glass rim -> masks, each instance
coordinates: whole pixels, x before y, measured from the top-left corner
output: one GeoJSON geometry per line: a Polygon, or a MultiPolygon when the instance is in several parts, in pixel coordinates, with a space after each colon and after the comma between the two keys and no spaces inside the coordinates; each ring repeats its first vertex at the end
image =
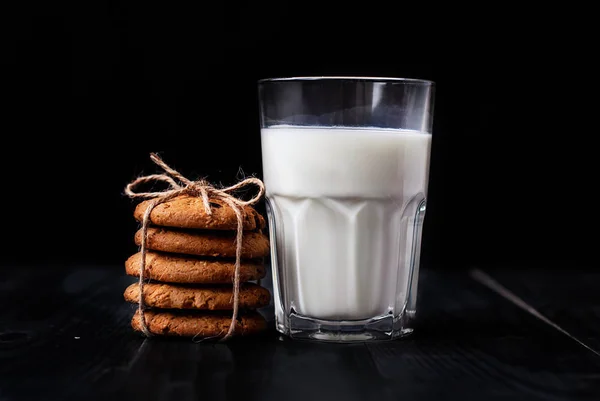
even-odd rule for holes
{"type": "Polygon", "coordinates": [[[258,80],[258,84],[261,84],[273,82],[290,82],[313,81],[323,80],[324,81],[345,81],[352,82],[367,81],[375,83],[396,83],[417,84],[434,86],[436,82],[429,80],[412,78],[390,77],[357,76],[297,76],[295,77],[286,77],[266,78],[258,80]]]}

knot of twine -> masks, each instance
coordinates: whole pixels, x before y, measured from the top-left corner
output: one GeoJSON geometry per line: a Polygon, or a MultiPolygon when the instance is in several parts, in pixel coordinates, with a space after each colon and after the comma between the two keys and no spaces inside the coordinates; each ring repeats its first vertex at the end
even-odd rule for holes
{"type": "Polygon", "coordinates": [[[156,153],[151,153],[149,158],[166,172],[162,174],[156,174],[139,177],[125,187],[125,194],[131,198],[155,199],[148,206],[143,214],[142,227],[142,236],[140,249],[141,255],[141,262],[139,278],[139,297],[138,308],[142,331],[147,337],[151,336],[145,317],[145,305],[143,293],[145,278],[147,243],[147,232],[151,213],[155,207],[181,195],[187,195],[201,198],[204,210],[208,215],[212,215],[211,200],[219,200],[227,204],[235,213],[237,220],[235,269],[233,287],[233,309],[230,327],[222,340],[226,340],[233,336],[238,315],[239,302],[241,254],[242,250],[244,206],[256,204],[262,197],[265,191],[263,182],[256,178],[247,178],[230,187],[218,189],[203,180],[197,181],[191,181],[169,166],[156,153]],[[252,199],[244,201],[233,196],[231,192],[249,185],[256,185],[260,191],[252,199]],[[159,192],[134,192],[138,185],[153,182],[164,182],[169,184],[169,188],[159,192]]]}

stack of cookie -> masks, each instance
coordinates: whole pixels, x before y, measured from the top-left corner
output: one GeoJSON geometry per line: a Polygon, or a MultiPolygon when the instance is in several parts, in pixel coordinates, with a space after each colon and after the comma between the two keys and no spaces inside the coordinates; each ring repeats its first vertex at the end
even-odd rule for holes
{"type": "MultiPolygon", "coordinates": [[[[161,335],[207,337],[217,337],[226,335],[231,323],[233,303],[233,284],[235,268],[237,218],[233,210],[225,202],[211,201],[212,215],[205,212],[201,198],[183,195],[155,207],[151,213],[146,245],[147,251],[144,277],[148,280],[143,288],[145,306],[149,308],[145,314],[147,327],[152,334],[161,335]]],[[[270,299],[269,290],[251,282],[265,277],[263,258],[269,254],[269,241],[262,231],[265,225],[265,219],[249,205],[244,210],[242,251],[240,271],[239,314],[235,331],[235,335],[248,335],[264,330],[266,326],[265,319],[255,310],[268,305],[270,299]]],[[[126,263],[126,273],[133,276],[139,276],[141,264],[141,252],[129,257],[126,263]]],[[[137,282],[126,289],[124,296],[128,302],[138,303],[140,295],[139,286],[137,282]]],[[[141,222],[150,201],[144,201],[135,208],[134,217],[141,222]]],[[[141,332],[140,316],[137,311],[132,320],[132,328],[141,332]]],[[[136,245],[141,245],[142,233],[140,229],[135,236],[136,245]]]]}

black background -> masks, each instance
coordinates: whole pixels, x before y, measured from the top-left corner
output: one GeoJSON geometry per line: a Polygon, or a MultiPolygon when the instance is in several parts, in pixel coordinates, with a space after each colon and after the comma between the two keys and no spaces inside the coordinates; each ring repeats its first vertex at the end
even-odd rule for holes
{"type": "Polygon", "coordinates": [[[593,266],[598,197],[595,193],[597,162],[593,126],[594,79],[592,29],[585,17],[590,12],[561,4],[531,10],[502,3],[448,8],[424,2],[418,7],[409,2],[346,4],[298,2],[197,3],[93,2],[22,4],[2,11],[1,139],[2,203],[2,265],[29,264],[119,264],[136,249],[131,239],[138,225],[132,218],[133,202],[122,195],[124,186],[139,174],[155,172],[148,152],[160,152],[167,162],[191,178],[202,176],[228,185],[240,177],[240,171],[262,177],[256,84],[259,78],[308,75],[400,76],[435,80],[437,89],[428,209],[424,235],[423,263],[444,270],[486,264],[513,266],[532,265],[593,266]]]}

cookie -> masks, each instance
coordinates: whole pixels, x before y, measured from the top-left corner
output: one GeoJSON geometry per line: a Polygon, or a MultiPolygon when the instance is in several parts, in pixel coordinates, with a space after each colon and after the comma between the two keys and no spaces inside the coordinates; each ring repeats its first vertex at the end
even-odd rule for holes
{"type": "MultiPolygon", "coordinates": [[[[211,200],[211,208],[212,214],[208,215],[205,210],[202,198],[183,195],[161,204],[155,207],[150,215],[150,220],[152,224],[160,226],[193,229],[224,230],[237,230],[237,218],[233,209],[221,200],[211,200]]],[[[244,209],[243,229],[250,231],[263,229],[265,226],[265,220],[252,206],[245,206],[244,209]]],[[[144,214],[152,199],[139,203],[134,212],[135,219],[141,222],[144,214]]]]}
{"type": "MultiPolygon", "coordinates": [[[[154,227],[148,227],[147,249],[173,253],[215,257],[222,257],[235,258],[236,254],[235,232],[220,232],[187,231],[154,227]]],[[[242,259],[252,259],[263,258],[269,254],[269,240],[264,234],[256,232],[248,232],[243,234],[242,249],[242,259]]],[[[141,244],[142,232],[140,228],[135,236],[135,242],[138,246],[141,244]]]]}
{"type": "MultiPolygon", "coordinates": [[[[198,312],[188,312],[184,314],[169,312],[160,312],[147,310],[145,313],[145,320],[149,331],[154,335],[174,336],[195,337],[199,338],[216,337],[222,337],[228,332],[231,321],[231,315],[227,313],[214,314],[198,312]]],[[[235,336],[257,334],[267,329],[267,323],[259,313],[251,312],[238,317],[234,331],[235,336]]],[[[136,312],[132,319],[131,324],[132,328],[137,331],[142,331],[141,326],[139,311],[136,312]]]]}
{"type": "MultiPolygon", "coordinates": [[[[193,286],[187,286],[159,283],[149,283],[144,285],[144,301],[147,307],[166,309],[226,310],[231,310],[233,306],[233,285],[193,286]]],[[[268,290],[258,285],[251,283],[244,283],[240,285],[239,300],[239,309],[257,309],[268,305],[270,300],[270,294],[268,290]]],[[[133,283],[125,290],[124,297],[126,301],[135,303],[139,302],[139,283],[133,283]]]]}
{"type": "MultiPolygon", "coordinates": [[[[234,260],[206,260],[191,256],[170,254],[148,251],[146,255],[146,263],[144,277],[153,280],[172,283],[190,283],[205,284],[232,283],[234,278],[235,264],[234,260]]],[[[266,273],[264,265],[259,262],[250,262],[242,261],[240,268],[240,278],[241,282],[256,280],[264,278],[266,273]]],[[[141,253],[136,253],[125,262],[126,274],[133,276],[139,276],[141,261],[141,253]]]]}

